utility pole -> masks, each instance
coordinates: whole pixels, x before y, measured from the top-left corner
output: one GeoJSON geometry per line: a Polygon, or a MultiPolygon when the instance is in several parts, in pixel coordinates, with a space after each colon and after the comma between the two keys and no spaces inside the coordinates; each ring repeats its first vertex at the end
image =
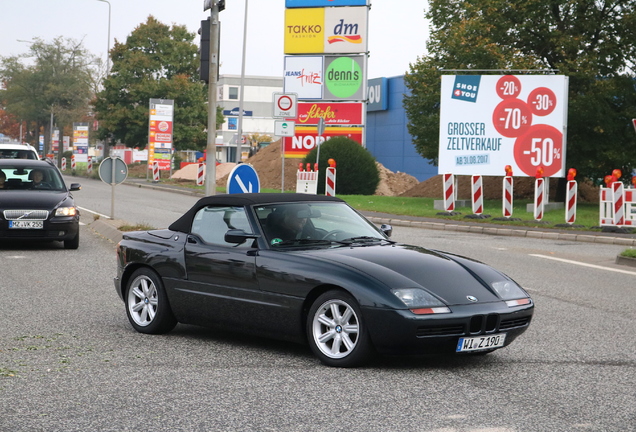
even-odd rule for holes
{"type": "Polygon", "coordinates": [[[210,32],[209,55],[208,107],[208,125],[206,155],[205,194],[207,196],[216,194],[216,131],[217,127],[216,122],[217,88],[219,61],[218,57],[219,49],[219,6],[224,7],[225,0],[204,0],[204,11],[210,8],[210,32]]]}

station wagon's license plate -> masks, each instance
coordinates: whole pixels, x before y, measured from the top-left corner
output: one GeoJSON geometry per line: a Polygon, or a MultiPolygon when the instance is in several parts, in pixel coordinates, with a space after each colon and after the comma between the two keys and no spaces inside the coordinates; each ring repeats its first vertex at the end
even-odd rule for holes
{"type": "Polygon", "coordinates": [[[14,229],[43,229],[43,221],[9,221],[9,228],[14,229]]]}
{"type": "Polygon", "coordinates": [[[469,352],[473,351],[486,350],[503,347],[505,342],[506,332],[501,334],[467,338],[460,338],[457,345],[456,352],[469,352]]]}

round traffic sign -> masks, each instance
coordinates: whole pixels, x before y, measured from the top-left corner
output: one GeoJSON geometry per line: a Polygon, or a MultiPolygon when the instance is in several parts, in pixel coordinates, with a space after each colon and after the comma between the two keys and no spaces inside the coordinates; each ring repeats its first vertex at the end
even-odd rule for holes
{"type": "Polygon", "coordinates": [[[278,99],[277,104],[279,109],[283,111],[287,111],[291,109],[293,105],[293,101],[291,97],[287,95],[283,95],[278,99]]]}

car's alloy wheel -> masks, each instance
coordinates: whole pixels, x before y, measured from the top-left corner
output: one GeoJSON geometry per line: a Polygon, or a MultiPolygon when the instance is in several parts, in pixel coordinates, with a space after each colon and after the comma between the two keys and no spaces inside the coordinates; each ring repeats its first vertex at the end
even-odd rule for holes
{"type": "Polygon", "coordinates": [[[169,305],[161,279],[154,271],[146,268],[140,268],[133,273],[127,285],[125,296],[126,309],[129,320],[136,330],[143,333],[158,334],[168,332],[174,328],[177,322],[173,315],[169,305]]]}
{"type": "Polygon", "coordinates": [[[312,350],[323,363],[332,366],[349,367],[358,365],[364,361],[369,353],[371,346],[366,328],[363,323],[360,308],[352,297],[342,291],[329,291],[318,298],[311,307],[308,318],[308,337],[312,350]]]}

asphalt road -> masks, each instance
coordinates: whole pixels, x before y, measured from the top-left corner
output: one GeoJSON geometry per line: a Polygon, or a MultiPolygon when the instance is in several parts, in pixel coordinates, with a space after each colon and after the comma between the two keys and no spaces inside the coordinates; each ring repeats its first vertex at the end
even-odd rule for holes
{"type": "MultiPolygon", "coordinates": [[[[636,269],[612,264],[620,246],[395,227],[393,239],[472,256],[505,271],[530,291],[537,305],[531,328],[510,347],[482,357],[378,357],[363,369],[335,369],[322,366],[305,346],[182,325],[164,337],[134,333],[113,287],[115,245],[83,225],[80,248],[73,252],[56,244],[35,246],[0,244],[0,431],[121,431],[144,430],[175,431],[494,431],[636,431],[636,349],[633,340],[636,311],[634,282],[636,269]]],[[[187,207],[198,198],[121,186],[117,187],[118,207],[127,214],[148,215],[148,223],[160,228],[175,219],[176,207],[187,207]]],[[[82,181],[84,189],[75,194],[80,207],[107,215],[111,203],[98,184],[82,181]]],[[[91,222],[90,212],[83,211],[83,221],[91,222]]]]}

